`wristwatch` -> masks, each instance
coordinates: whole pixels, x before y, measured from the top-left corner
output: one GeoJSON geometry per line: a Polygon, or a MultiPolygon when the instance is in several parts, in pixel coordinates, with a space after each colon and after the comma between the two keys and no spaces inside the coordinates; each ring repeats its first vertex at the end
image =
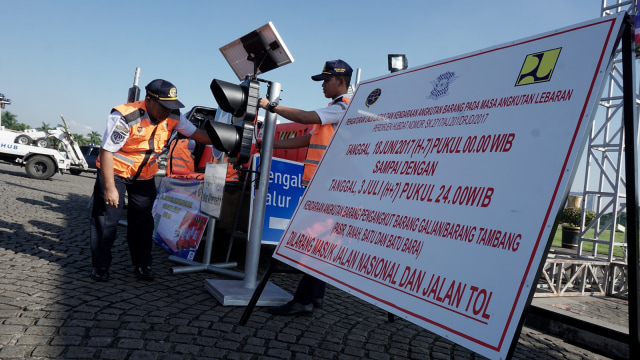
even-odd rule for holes
{"type": "Polygon", "coordinates": [[[278,103],[274,102],[270,102],[267,106],[267,110],[272,113],[275,113],[275,110],[278,105],[278,103]]]}

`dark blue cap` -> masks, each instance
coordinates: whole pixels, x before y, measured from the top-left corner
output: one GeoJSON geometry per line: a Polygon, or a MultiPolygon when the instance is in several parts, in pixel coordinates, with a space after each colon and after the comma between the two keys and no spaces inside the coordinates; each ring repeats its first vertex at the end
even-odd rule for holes
{"type": "Polygon", "coordinates": [[[339,59],[337,60],[327,61],[325,64],[321,74],[315,75],[310,78],[315,81],[319,81],[323,80],[332,76],[343,76],[350,77],[352,74],[352,68],[344,61],[339,59]]]}
{"type": "Polygon", "coordinates": [[[175,86],[171,83],[165,80],[157,79],[152,81],[145,87],[147,96],[157,101],[167,109],[177,109],[185,107],[178,99],[177,94],[177,90],[175,86]]]}

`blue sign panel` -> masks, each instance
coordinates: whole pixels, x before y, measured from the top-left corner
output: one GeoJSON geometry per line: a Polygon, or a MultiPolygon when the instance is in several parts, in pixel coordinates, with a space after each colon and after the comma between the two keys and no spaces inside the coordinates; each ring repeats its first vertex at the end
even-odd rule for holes
{"type": "MultiPolygon", "coordinates": [[[[267,193],[265,213],[262,236],[261,240],[263,244],[277,245],[284,233],[292,217],[305,190],[302,184],[303,164],[301,163],[279,158],[273,157],[269,177],[269,188],[267,193]]],[[[260,155],[255,155],[252,168],[255,172],[259,167],[260,155]]],[[[255,199],[255,188],[251,188],[253,193],[255,199]]],[[[255,181],[251,184],[255,185],[255,181]]]]}

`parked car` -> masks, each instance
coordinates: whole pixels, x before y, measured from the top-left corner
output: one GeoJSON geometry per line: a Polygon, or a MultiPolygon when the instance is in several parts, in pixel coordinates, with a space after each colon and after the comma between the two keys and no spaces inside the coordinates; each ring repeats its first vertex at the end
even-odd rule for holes
{"type": "MultiPolygon", "coordinates": [[[[89,169],[84,171],[91,172],[97,172],[96,161],[99,153],[100,147],[95,145],[85,145],[80,147],[81,151],[88,165],[89,169]]],[[[72,175],[78,175],[83,172],[83,170],[73,167],[69,170],[72,175]]]]}

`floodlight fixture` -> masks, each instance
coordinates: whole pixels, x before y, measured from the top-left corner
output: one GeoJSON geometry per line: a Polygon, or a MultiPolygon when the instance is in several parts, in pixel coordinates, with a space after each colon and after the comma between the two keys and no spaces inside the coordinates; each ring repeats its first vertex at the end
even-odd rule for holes
{"type": "Polygon", "coordinates": [[[408,63],[407,58],[405,54],[388,54],[388,68],[391,73],[406,69],[408,67],[408,63]]]}
{"type": "Polygon", "coordinates": [[[226,45],[221,47],[220,51],[240,81],[248,75],[256,76],[263,73],[293,62],[294,60],[272,23],[271,21],[261,27],[226,45]]]}
{"type": "Polygon", "coordinates": [[[4,94],[0,93],[0,109],[5,109],[5,106],[11,104],[11,99],[6,98],[4,94]]]}

